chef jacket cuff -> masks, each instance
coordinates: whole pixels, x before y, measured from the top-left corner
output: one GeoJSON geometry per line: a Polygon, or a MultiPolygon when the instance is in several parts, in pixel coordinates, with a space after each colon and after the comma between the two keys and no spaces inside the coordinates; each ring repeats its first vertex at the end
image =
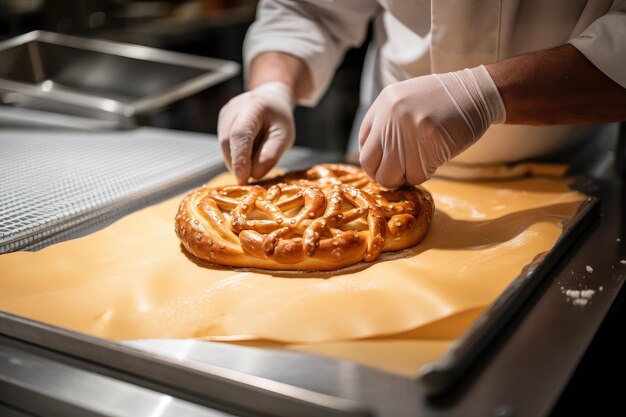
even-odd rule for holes
{"type": "Polygon", "coordinates": [[[300,32],[306,33],[306,37],[292,31],[284,33],[290,33],[291,38],[280,34],[273,35],[268,33],[258,34],[253,28],[248,34],[244,43],[244,51],[243,55],[245,76],[246,77],[253,59],[260,54],[266,52],[281,52],[289,54],[302,60],[308,68],[312,83],[312,89],[309,95],[298,100],[297,104],[302,106],[313,107],[318,103],[330,84],[337,66],[338,59],[329,58],[329,54],[333,55],[338,54],[333,46],[328,44],[319,33],[312,31],[300,32]]]}
{"type": "Polygon", "coordinates": [[[568,41],[568,43],[574,46],[602,72],[614,81],[626,89],[626,29],[626,14],[620,13],[610,13],[598,19],[585,30],[581,35],[568,41]]]}

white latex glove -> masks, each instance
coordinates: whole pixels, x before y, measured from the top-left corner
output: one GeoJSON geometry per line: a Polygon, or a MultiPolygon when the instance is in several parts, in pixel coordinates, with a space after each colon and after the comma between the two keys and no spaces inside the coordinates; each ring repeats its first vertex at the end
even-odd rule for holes
{"type": "Polygon", "coordinates": [[[229,170],[235,174],[237,181],[241,184],[247,183],[250,177],[261,178],[274,166],[285,151],[293,145],[295,137],[295,133],[293,113],[293,97],[291,89],[285,84],[280,82],[267,83],[233,98],[221,109],[218,119],[218,137],[226,164],[229,170]]]}
{"type": "Polygon", "coordinates": [[[423,76],[390,85],[383,90],[369,109],[362,123],[359,134],[360,163],[367,174],[385,187],[394,188],[406,183],[419,184],[430,178],[440,165],[456,156],[478,140],[492,123],[503,123],[506,118],[506,111],[497,87],[483,65],[475,68],[449,73],[423,76]]]}

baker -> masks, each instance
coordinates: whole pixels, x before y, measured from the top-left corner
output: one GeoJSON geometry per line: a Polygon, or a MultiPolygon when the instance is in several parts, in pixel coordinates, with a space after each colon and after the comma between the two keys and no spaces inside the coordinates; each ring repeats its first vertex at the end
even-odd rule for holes
{"type": "Polygon", "coordinates": [[[295,141],[293,111],[294,105],[315,106],[325,91],[347,48],[362,44],[370,20],[374,23],[374,36],[366,57],[361,92],[361,110],[357,113],[359,158],[366,173],[387,188],[405,183],[418,184],[431,177],[438,167],[449,160],[471,163],[513,161],[557,152],[583,138],[588,138],[605,123],[626,120],[626,0],[377,0],[260,0],[256,20],[248,32],[243,50],[248,91],[230,100],[219,113],[218,136],[227,165],[241,183],[264,176],[295,141]]]}

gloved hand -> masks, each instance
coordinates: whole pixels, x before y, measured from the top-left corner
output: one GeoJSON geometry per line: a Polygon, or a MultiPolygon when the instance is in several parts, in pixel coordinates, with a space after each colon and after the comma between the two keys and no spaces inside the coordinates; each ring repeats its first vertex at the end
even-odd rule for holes
{"type": "Polygon", "coordinates": [[[218,137],[227,167],[230,171],[234,173],[239,184],[246,184],[250,177],[261,178],[274,166],[285,151],[293,145],[295,137],[295,132],[293,114],[293,95],[291,90],[286,84],[279,82],[269,82],[233,98],[221,109],[218,119],[218,137]]]}
{"type": "Polygon", "coordinates": [[[395,188],[405,183],[418,184],[430,178],[439,166],[459,154],[479,139],[492,123],[503,123],[506,118],[506,111],[498,89],[483,65],[475,68],[449,73],[423,76],[392,84],[383,90],[369,109],[362,123],[359,134],[360,162],[366,173],[384,187],[395,188]]]}

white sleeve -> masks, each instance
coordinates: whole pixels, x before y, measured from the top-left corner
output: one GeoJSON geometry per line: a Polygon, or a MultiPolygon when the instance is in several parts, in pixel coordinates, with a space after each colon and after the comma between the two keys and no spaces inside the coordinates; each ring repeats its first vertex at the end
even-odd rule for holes
{"type": "Polygon", "coordinates": [[[616,0],[607,14],[597,19],[585,30],[577,37],[568,41],[590,60],[594,65],[615,82],[626,88],[626,0],[616,0]]]}
{"type": "Polygon", "coordinates": [[[260,0],[256,19],[248,31],[243,47],[244,67],[247,71],[250,63],[258,54],[271,51],[288,53],[302,59],[308,67],[312,78],[313,90],[309,96],[299,101],[299,105],[314,106],[325,92],[347,48],[360,45],[364,40],[368,22],[378,10],[378,3],[374,0],[260,0]]]}

